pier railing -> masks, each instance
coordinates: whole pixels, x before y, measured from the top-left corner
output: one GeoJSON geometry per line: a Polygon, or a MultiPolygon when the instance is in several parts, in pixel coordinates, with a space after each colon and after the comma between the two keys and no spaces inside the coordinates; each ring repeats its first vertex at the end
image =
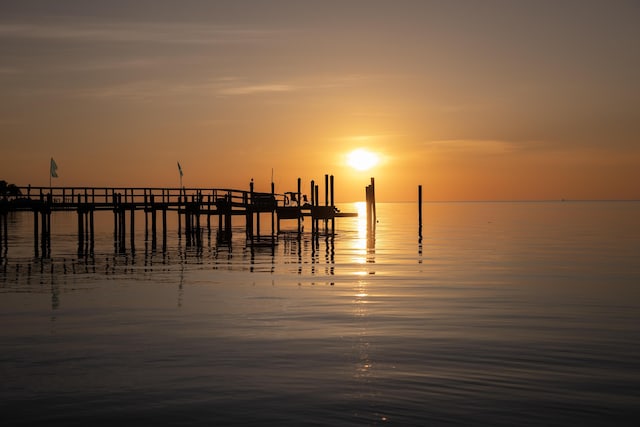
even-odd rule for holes
{"type": "Polygon", "coordinates": [[[12,211],[31,210],[45,206],[53,210],[73,210],[82,205],[89,205],[92,209],[99,210],[112,209],[117,206],[126,205],[128,209],[144,209],[156,205],[161,205],[165,208],[171,210],[179,209],[190,203],[197,203],[202,207],[214,210],[224,202],[234,208],[246,208],[254,205],[258,208],[273,209],[278,205],[284,203],[285,194],[269,193],[220,188],[198,188],[110,187],[17,187],[21,193],[16,193],[0,196],[4,203],[8,203],[12,211]]]}
{"type": "Polygon", "coordinates": [[[188,244],[201,245],[201,236],[204,226],[201,222],[201,217],[205,218],[207,231],[211,231],[211,216],[218,216],[217,236],[220,243],[231,244],[232,216],[239,215],[245,216],[245,232],[251,245],[276,243],[281,220],[296,220],[298,233],[302,232],[301,218],[309,215],[312,219],[312,234],[320,231],[320,221],[324,222],[324,231],[334,234],[335,217],[356,215],[341,212],[333,204],[333,176],[325,175],[325,206],[320,204],[318,185],[311,181],[311,202],[301,195],[301,183],[299,178],[296,192],[276,193],[272,182],[271,192],[256,192],[251,181],[248,191],[224,188],[103,187],[14,187],[11,192],[0,193],[0,247],[8,248],[8,212],[33,211],[35,254],[41,250],[44,256],[48,256],[50,248],[51,226],[51,213],[59,211],[76,211],[78,218],[78,254],[85,254],[92,251],[94,236],[94,213],[98,211],[112,211],[114,216],[114,238],[119,251],[125,251],[128,234],[130,241],[130,249],[134,251],[136,212],[140,211],[144,213],[145,236],[149,235],[155,250],[158,221],[161,225],[162,247],[166,248],[168,211],[177,212],[178,226],[178,236],[185,236],[188,244]],[[260,236],[261,214],[268,214],[271,218],[270,236],[260,236]]]}

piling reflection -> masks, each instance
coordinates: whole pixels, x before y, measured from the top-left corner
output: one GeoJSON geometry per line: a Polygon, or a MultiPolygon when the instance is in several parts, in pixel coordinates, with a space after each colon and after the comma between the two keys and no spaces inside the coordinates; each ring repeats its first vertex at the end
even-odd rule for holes
{"type": "MultiPolygon", "coordinates": [[[[234,229],[232,241],[221,241],[216,238],[220,231],[214,225],[210,231],[202,229],[190,239],[184,232],[161,248],[146,227],[136,230],[135,239],[122,233],[122,220],[114,231],[111,212],[97,215],[93,225],[90,216],[83,216],[82,239],[76,233],[76,212],[54,215],[55,230],[73,230],[64,232],[57,231],[54,236],[55,256],[51,255],[50,238],[45,234],[44,241],[38,240],[38,256],[30,256],[30,240],[20,245],[11,242],[9,252],[5,247],[0,253],[0,290],[33,293],[51,293],[51,308],[56,309],[62,305],[65,294],[91,288],[105,281],[116,281],[125,277],[131,280],[159,283],[174,281],[178,290],[178,307],[182,304],[182,284],[188,271],[198,270],[211,271],[214,275],[216,270],[305,276],[304,282],[316,282],[309,276],[336,277],[340,264],[350,273],[354,267],[346,259],[352,255],[351,244],[357,218],[345,220],[349,225],[346,234],[336,234],[329,228],[312,233],[296,229],[280,232],[273,240],[271,236],[264,246],[255,243],[260,241],[254,237],[253,241],[245,240],[244,218],[238,218],[241,224],[234,229]],[[97,232],[95,240],[87,230],[93,226],[97,232]],[[342,264],[336,258],[342,253],[342,264]],[[341,244],[345,245],[342,252],[338,249],[341,244]],[[131,244],[134,239],[138,245],[131,244]]],[[[365,228],[365,236],[357,239],[362,251],[362,263],[372,263],[374,252],[365,228]]],[[[24,230],[30,235],[30,216],[25,213],[16,215],[15,229],[24,230]]],[[[131,230],[128,215],[126,231],[131,230]]],[[[37,217],[39,227],[41,217],[40,212],[37,217]]]]}
{"type": "Polygon", "coordinates": [[[422,265],[423,259],[422,260],[423,251],[423,240],[422,229],[422,225],[420,222],[418,230],[418,263],[422,265]]]}

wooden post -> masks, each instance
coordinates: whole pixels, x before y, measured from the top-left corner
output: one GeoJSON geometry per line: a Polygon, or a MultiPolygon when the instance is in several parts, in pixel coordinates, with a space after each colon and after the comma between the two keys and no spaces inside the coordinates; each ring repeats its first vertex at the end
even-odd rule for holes
{"type": "Polygon", "coordinates": [[[372,186],[368,185],[365,188],[365,206],[366,218],[367,232],[369,232],[371,228],[371,187],[372,186]]]}
{"type": "Polygon", "coordinates": [[[47,233],[48,235],[47,227],[48,225],[46,208],[42,208],[44,209],[41,212],[41,230],[42,228],[41,237],[41,248],[42,256],[45,257],[47,256],[47,238],[48,240],[47,233]]]}
{"type": "Polygon", "coordinates": [[[225,214],[225,238],[229,244],[230,242],[231,244],[232,234],[232,196],[230,192],[227,196],[227,204],[225,214]]]}
{"type": "Polygon", "coordinates": [[[167,232],[167,210],[166,205],[164,205],[162,211],[163,232],[163,252],[167,251],[166,250],[167,232]]]}
{"type": "Polygon", "coordinates": [[[334,193],[334,177],[332,174],[330,177],[330,205],[332,209],[331,224],[331,235],[335,234],[335,214],[334,193]]]}
{"type": "Polygon", "coordinates": [[[371,180],[371,184],[366,187],[366,206],[367,224],[367,228],[369,233],[375,232],[376,217],[375,196],[375,188],[374,179],[372,176],[371,180]]]}
{"type": "Polygon", "coordinates": [[[218,206],[217,210],[218,216],[218,234],[221,236],[224,230],[223,229],[223,225],[224,225],[223,221],[224,207],[221,203],[222,202],[218,202],[218,206]]]}
{"type": "MultiPolygon", "coordinates": [[[[325,174],[325,207],[329,206],[329,178],[327,174],[325,174]]],[[[325,211],[324,222],[324,228],[325,232],[327,232],[328,226],[328,216],[327,218],[326,213],[325,211]]]]}
{"type": "Polygon", "coordinates": [[[326,173],[325,175],[325,206],[328,206],[329,204],[329,177],[326,173]]]}
{"type": "Polygon", "coordinates": [[[130,212],[130,245],[132,254],[135,250],[135,207],[132,200],[130,212]]]}
{"type": "Polygon", "coordinates": [[[34,247],[35,257],[39,256],[38,249],[38,239],[39,235],[38,226],[38,211],[34,209],[34,247]]]}
{"type": "Polygon", "coordinates": [[[146,189],[144,191],[144,206],[143,210],[144,214],[144,218],[145,222],[144,221],[145,235],[145,241],[149,240],[148,239],[148,209],[149,211],[148,199],[146,189]]]}
{"type": "Polygon", "coordinates": [[[182,232],[181,230],[182,226],[181,214],[182,200],[182,188],[179,189],[178,203],[177,207],[178,217],[178,236],[180,239],[182,232]]]}
{"type": "Polygon", "coordinates": [[[422,232],[422,185],[418,185],[418,224],[419,222],[418,231],[418,253],[420,258],[418,262],[422,264],[422,237],[423,239],[422,232]]]}
{"type": "MultiPolygon", "coordinates": [[[[314,193],[315,201],[315,205],[316,207],[320,206],[319,201],[319,186],[317,185],[315,185],[314,193]]],[[[316,216],[315,223],[316,234],[317,233],[319,232],[319,220],[316,216]]]]}
{"type": "Polygon", "coordinates": [[[81,195],[77,195],[77,209],[78,231],[78,255],[83,255],[84,231],[84,221],[81,203],[81,195]]]}
{"type": "Polygon", "coordinates": [[[300,211],[301,203],[301,180],[300,176],[297,180],[297,202],[298,212],[297,223],[298,239],[300,238],[301,228],[301,209],[300,211]]]}
{"type": "Polygon", "coordinates": [[[250,193],[244,192],[243,195],[243,204],[245,208],[245,223],[246,239],[252,242],[253,240],[253,216],[252,207],[250,203],[251,198],[250,197],[252,193],[253,187],[253,182],[250,185],[250,193]]]}
{"type": "Polygon", "coordinates": [[[201,244],[201,219],[202,199],[202,195],[200,191],[198,191],[197,199],[197,203],[195,208],[196,220],[196,231],[197,233],[196,238],[198,246],[202,245],[201,244]]]}
{"type": "Polygon", "coordinates": [[[156,211],[155,198],[153,194],[150,194],[150,199],[151,211],[150,213],[152,226],[151,224],[152,242],[152,250],[156,250],[157,237],[156,230],[157,232],[156,221],[156,211]]]}
{"type": "Polygon", "coordinates": [[[376,209],[375,187],[375,182],[374,177],[371,177],[371,187],[372,207],[372,216],[373,222],[372,220],[373,227],[375,230],[377,220],[376,209]]]}
{"type": "Polygon", "coordinates": [[[89,222],[89,211],[88,204],[86,204],[83,208],[84,229],[85,236],[84,238],[85,242],[89,243],[89,235],[90,231],[89,222]]]}
{"type": "Polygon", "coordinates": [[[422,235],[422,189],[422,185],[418,185],[418,215],[419,233],[420,238],[422,235]]]}
{"type": "Polygon", "coordinates": [[[184,211],[185,211],[184,217],[185,227],[185,236],[187,245],[190,246],[191,242],[191,210],[190,203],[185,199],[184,211]]]}
{"type": "Polygon", "coordinates": [[[211,209],[212,195],[207,195],[207,229],[209,236],[211,232],[211,220],[210,222],[211,214],[211,209]]]}
{"type": "Polygon", "coordinates": [[[93,205],[91,211],[90,209],[89,217],[90,237],[90,242],[91,252],[93,252],[94,245],[95,241],[94,224],[94,212],[93,205]]]}
{"type": "Polygon", "coordinates": [[[260,239],[261,225],[260,217],[261,215],[261,210],[259,206],[256,209],[256,236],[258,240],[260,239]]]}
{"type": "Polygon", "coordinates": [[[275,199],[275,186],[274,182],[271,182],[271,193],[272,201],[275,205],[271,206],[271,241],[273,244],[274,240],[275,217],[275,207],[277,203],[275,199]]]}
{"type": "MultiPolygon", "coordinates": [[[[125,208],[125,205],[122,201],[122,194],[119,194],[119,203],[120,207],[119,211],[120,219],[120,252],[125,253],[126,243],[125,241],[126,235],[125,208]]],[[[125,202],[126,204],[126,189],[125,191],[125,202]]]]}
{"type": "Polygon", "coordinates": [[[112,189],[112,198],[114,217],[114,240],[117,240],[119,227],[118,226],[118,215],[117,211],[118,205],[118,200],[114,189],[113,191],[112,189]]]}
{"type": "Polygon", "coordinates": [[[310,188],[310,192],[311,216],[312,234],[315,234],[317,230],[316,229],[316,221],[314,217],[314,208],[316,204],[315,201],[315,188],[316,188],[314,180],[311,180],[310,188]]]}

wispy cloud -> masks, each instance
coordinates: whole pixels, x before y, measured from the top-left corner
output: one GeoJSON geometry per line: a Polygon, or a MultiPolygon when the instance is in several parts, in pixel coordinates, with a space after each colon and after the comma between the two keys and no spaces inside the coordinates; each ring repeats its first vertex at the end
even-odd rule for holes
{"type": "Polygon", "coordinates": [[[450,140],[439,140],[429,141],[424,144],[426,147],[434,150],[447,151],[461,151],[485,153],[502,153],[511,152],[515,150],[518,144],[510,141],[492,140],[455,139],[450,140]]]}
{"type": "Polygon", "coordinates": [[[77,91],[74,96],[105,99],[122,99],[142,101],[147,101],[164,97],[171,97],[175,101],[182,96],[188,97],[199,96],[244,96],[272,93],[277,93],[295,91],[296,87],[286,84],[265,83],[259,84],[243,84],[238,79],[226,77],[217,79],[195,82],[170,82],[159,80],[147,80],[108,85],[77,91]]]}
{"type": "Polygon", "coordinates": [[[207,25],[188,23],[81,23],[73,22],[64,24],[50,23],[39,24],[31,23],[14,24],[0,23],[0,38],[39,39],[50,41],[118,42],[145,42],[183,44],[223,44],[253,42],[261,41],[281,31],[246,28],[233,26],[207,25]]]}
{"type": "MultiPolygon", "coordinates": [[[[151,74],[134,73],[117,75],[112,82],[108,75],[102,75],[91,82],[84,81],[79,86],[62,88],[48,85],[13,88],[13,92],[22,96],[90,98],[104,100],[144,102],[169,98],[175,103],[188,98],[217,97],[224,98],[258,96],[284,96],[295,93],[309,93],[320,90],[341,90],[346,87],[357,84],[368,76],[361,76],[357,78],[336,76],[289,76],[283,79],[273,80],[256,78],[245,75],[228,75],[216,76],[199,74],[197,77],[190,73],[165,75],[151,71],[151,74]]],[[[151,70],[167,65],[176,65],[164,57],[142,58],[117,58],[112,61],[97,59],[91,61],[57,64],[46,69],[47,73],[64,71],[85,72],[120,70],[151,70]]],[[[188,56],[180,60],[185,64],[194,64],[199,61],[188,56]]],[[[380,135],[369,137],[378,140],[380,135]]],[[[8,74],[14,69],[7,69],[8,74]]]]}
{"type": "Polygon", "coordinates": [[[248,95],[265,93],[282,92],[289,92],[297,89],[293,86],[285,84],[261,84],[257,85],[238,86],[232,87],[222,88],[217,92],[221,95],[248,95]]]}

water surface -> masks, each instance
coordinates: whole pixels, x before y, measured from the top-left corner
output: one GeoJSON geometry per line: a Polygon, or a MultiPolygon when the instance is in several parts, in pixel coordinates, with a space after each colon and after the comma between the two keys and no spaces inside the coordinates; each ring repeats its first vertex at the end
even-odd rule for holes
{"type": "Polygon", "coordinates": [[[138,219],[134,251],[119,252],[113,241],[113,216],[98,214],[94,253],[78,256],[74,213],[53,214],[50,258],[34,257],[32,217],[23,213],[10,218],[9,243],[0,260],[0,376],[0,408],[7,425],[104,425],[123,422],[145,425],[595,425],[636,425],[640,417],[640,202],[543,202],[539,203],[425,203],[420,239],[415,204],[379,204],[375,235],[368,235],[364,219],[338,218],[336,236],[284,233],[275,248],[247,248],[239,219],[231,246],[216,244],[215,233],[204,232],[201,247],[186,244],[171,222],[166,250],[152,248],[138,219]]]}

